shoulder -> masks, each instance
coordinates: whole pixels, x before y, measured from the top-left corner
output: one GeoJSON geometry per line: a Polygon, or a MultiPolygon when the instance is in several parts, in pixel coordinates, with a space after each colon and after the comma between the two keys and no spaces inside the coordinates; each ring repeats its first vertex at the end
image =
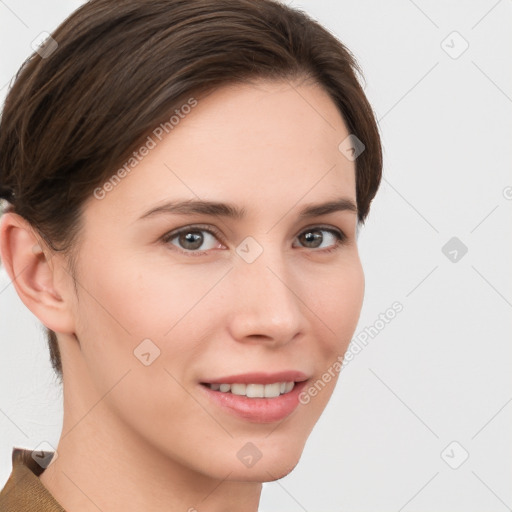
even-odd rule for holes
{"type": "Polygon", "coordinates": [[[54,452],[37,451],[16,447],[14,447],[12,453],[12,471],[8,479],[0,493],[0,512],[28,512],[32,511],[49,512],[65,512],[64,508],[59,504],[42,483],[38,477],[48,465],[52,457],[54,452]]]}

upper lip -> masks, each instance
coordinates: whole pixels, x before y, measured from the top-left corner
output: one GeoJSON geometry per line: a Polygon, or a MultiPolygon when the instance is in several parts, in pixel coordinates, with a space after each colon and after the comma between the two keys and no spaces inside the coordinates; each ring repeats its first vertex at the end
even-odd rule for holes
{"type": "Polygon", "coordinates": [[[201,382],[207,384],[218,384],[227,383],[225,384],[241,383],[270,384],[280,382],[291,382],[289,381],[299,382],[307,380],[309,378],[303,372],[294,370],[288,370],[274,373],[256,372],[247,373],[243,374],[226,376],[201,382]]]}

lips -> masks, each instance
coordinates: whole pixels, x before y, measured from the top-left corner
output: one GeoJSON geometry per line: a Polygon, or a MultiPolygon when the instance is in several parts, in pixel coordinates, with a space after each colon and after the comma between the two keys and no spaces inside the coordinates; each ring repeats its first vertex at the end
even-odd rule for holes
{"type": "Polygon", "coordinates": [[[202,382],[200,388],[207,398],[223,412],[253,423],[270,423],[283,420],[295,410],[299,404],[299,394],[306,385],[307,377],[303,372],[295,371],[286,371],[274,373],[265,373],[259,372],[221,377],[202,382]],[[293,388],[288,392],[272,398],[254,398],[213,389],[211,388],[221,384],[228,385],[249,385],[253,384],[260,385],[270,385],[278,382],[288,382],[293,383],[293,388]]]}

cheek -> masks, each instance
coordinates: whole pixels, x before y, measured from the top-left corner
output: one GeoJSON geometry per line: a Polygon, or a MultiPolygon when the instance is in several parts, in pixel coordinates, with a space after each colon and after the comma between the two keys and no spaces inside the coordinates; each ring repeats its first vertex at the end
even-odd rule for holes
{"type": "Polygon", "coordinates": [[[96,327],[99,323],[121,331],[135,339],[154,336],[161,337],[183,316],[193,303],[207,291],[209,280],[198,278],[191,284],[190,275],[171,265],[165,267],[153,265],[147,261],[127,258],[116,259],[103,258],[102,265],[88,268],[86,275],[95,277],[83,286],[87,288],[81,308],[87,315],[90,322],[95,315],[95,324],[89,322],[88,327],[96,327]]]}
{"type": "Polygon", "coordinates": [[[349,264],[345,264],[337,270],[331,270],[327,280],[323,280],[323,287],[316,287],[316,296],[310,299],[313,309],[324,323],[331,335],[329,339],[334,341],[328,346],[330,350],[344,351],[353,335],[358,322],[363,302],[365,283],[363,269],[358,258],[349,264]]]}
{"type": "Polygon", "coordinates": [[[363,302],[365,285],[363,269],[359,261],[354,260],[352,264],[343,266],[339,271],[331,273],[327,290],[316,289],[316,296],[311,296],[308,304],[318,317],[316,323],[316,333],[325,333],[324,337],[320,335],[315,337],[316,361],[316,379],[310,386],[305,388],[300,398],[301,407],[305,416],[316,422],[322,413],[330,399],[338,381],[343,357],[352,338],[358,322],[363,302]]]}
{"type": "Polygon", "coordinates": [[[163,357],[157,362],[162,363],[171,349],[174,363],[187,359],[187,351],[193,350],[195,345],[190,341],[202,336],[210,323],[204,309],[211,302],[205,299],[211,289],[226,271],[223,267],[213,271],[199,266],[187,271],[178,265],[152,265],[142,259],[118,258],[112,255],[102,258],[102,264],[97,266],[91,264],[81,272],[83,276],[94,276],[94,279],[84,280],[78,307],[77,337],[84,341],[83,354],[92,372],[101,367],[109,374],[112,369],[130,367],[134,364],[139,364],[134,353],[144,340],[150,339],[155,345],[154,351],[163,357]]]}
{"type": "Polygon", "coordinates": [[[361,264],[359,262],[351,267],[350,270],[344,273],[342,282],[340,284],[340,292],[336,298],[333,298],[333,304],[337,304],[338,315],[340,324],[340,329],[347,333],[351,339],[358,322],[363,302],[365,285],[364,274],[361,264]]]}

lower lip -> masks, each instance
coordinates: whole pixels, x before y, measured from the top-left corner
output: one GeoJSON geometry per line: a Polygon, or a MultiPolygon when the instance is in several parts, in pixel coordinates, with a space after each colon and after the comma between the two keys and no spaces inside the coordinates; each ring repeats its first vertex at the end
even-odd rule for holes
{"type": "Polygon", "coordinates": [[[200,384],[200,386],[211,400],[226,411],[239,417],[257,423],[270,423],[282,420],[291,414],[297,407],[299,403],[299,394],[306,385],[307,381],[303,381],[295,384],[294,388],[289,392],[274,398],[251,398],[241,395],[237,395],[227,392],[214,391],[206,385],[200,384]]]}

